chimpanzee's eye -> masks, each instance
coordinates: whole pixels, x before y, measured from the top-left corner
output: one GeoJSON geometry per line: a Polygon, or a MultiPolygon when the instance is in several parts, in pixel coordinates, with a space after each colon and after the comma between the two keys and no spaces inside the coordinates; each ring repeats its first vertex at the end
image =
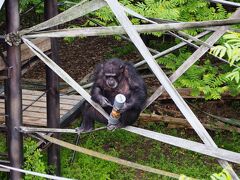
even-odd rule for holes
{"type": "Polygon", "coordinates": [[[107,79],[113,76],[106,75],[105,76],[107,79]]]}

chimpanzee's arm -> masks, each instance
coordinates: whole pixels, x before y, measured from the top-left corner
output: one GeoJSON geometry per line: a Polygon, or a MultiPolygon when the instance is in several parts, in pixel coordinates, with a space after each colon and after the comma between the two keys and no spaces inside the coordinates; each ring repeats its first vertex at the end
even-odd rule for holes
{"type": "Polygon", "coordinates": [[[130,97],[125,104],[122,110],[121,111],[123,112],[130,109],[134,108],[135,109],[139,109],[139,111],[142,107],[146,99],[146,93],[145,89],[144,89],[140,87],[136,88],[133,92],[132,90],[131,95],[130,97]]]}
{"type": "Polygon", "coordinates": [[[138,109],[140,110],[142,107],[145,101],[147,96],[147,92],[145,84],[143,80],[136,71],[132,64],[128,63],[126,63],[125,76],[128,80],[129,85],[130,89],[130,95],[121,111],[123,112],[125,111],[133,108],[138,109]]]}

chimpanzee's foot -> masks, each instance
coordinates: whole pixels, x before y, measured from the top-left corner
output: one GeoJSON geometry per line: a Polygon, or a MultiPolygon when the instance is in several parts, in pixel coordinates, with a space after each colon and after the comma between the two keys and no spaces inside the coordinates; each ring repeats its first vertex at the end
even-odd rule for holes
{"type": "Polygon", "coordinates": [[[93,130],[94,128],[91,126],[86,126],[83,124],[81,124],[81,126],[77,128],[76,127],[76,131],[79,133],[84,132],[89,132],[93,130]]]}
{"type": "Polygon", "coordinates": [[[114,124],[108,124],[107,127],[108,130],[113,131],[119,128],[125,127],[121,124],[123,123],[118,122],[120,123],[114,124]]]}

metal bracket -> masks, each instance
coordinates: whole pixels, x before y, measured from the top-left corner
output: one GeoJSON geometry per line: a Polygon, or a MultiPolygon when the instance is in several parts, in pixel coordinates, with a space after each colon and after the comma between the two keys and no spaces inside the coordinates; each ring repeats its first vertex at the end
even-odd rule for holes
{"type": "Polygon", "coordinates": [[[21,37],[19,33],[17,32],[12,32],[10,33],[5,35],[5,41],[8,45],[13,46],[14,45],[15,46],[19,46],[21,42],[21,37]]]}

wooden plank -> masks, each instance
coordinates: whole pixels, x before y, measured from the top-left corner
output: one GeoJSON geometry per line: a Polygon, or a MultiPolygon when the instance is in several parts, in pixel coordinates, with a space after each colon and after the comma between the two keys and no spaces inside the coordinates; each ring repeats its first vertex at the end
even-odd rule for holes
{"type": "MultiPolygon", "coordinates": [[[[40,126],[46,126],[46,122],[47,120],[43,118],[30,117],[24,116],[23,119],[23,124],[27,125],[40,126]]],[[[4,116],[0,116],[0,123],[4,123],[5,121],[5,120],[4,116]]]]}
{"type": "MultiPolygon", "coordinates": [[[[23,89],[23,96],[26,95],[30,95],[34,97],[36,97],[34,96],[38,97],[44,93],[41,91],[36,91],[23,89]]],[[[60,99],[66,99],[79,101],[83,99],[80,95],[61,95],[60,93],[60,99]]],[[[46,97],[46,95],[42,96],[45,97],[46,97]]]]}
{"type": "Polygon", "coordinates": [[[41,126],[45,126],[46,128],[47,124],[47,120],[42,118],[38,118],[26,117],[27,116],[23,117],[23,124],[26,125],[41,126]]]}
{"type": "MultiPolygon", "coordinates": [[[[23,112],[33,113],[46,114],[47,112],[46,113],[46,108],[43,108],[33,107],[32,106],[30,107],[26,110],[23,112]]],[[[69,111],[67,110],[60,109],[60,114],[61,116],[67,113],[69,111]]]]}
{"type": "MultiPolygon", "coordinates": [[[[47,113],[47,112],[46,108],[32,107],[31,105],[28,109],[27,107],[27,110],[24,110],[28,112],[43,113],[47,113]]],[[[60,108],[60,115],[63,115],[68,112],[69,108],[68,110],[64,109],[66,110],[60,108]]]]}
{"type": "MultiPolygon", "coordinates": [[[[28,113],[30,112],[24,112],[23,115],[23,124],[38,126],[46,126],[47,118],[46,120],[46,116],[44,113],[44,115],[39,113],[33,114],[32,112],[28,113]]],[[[0,122],[3,123],[5,122],[5,120],[4,116],[0,115],[0,122]]],[[[62,118],[62,115],[61,116],[62,118]]]]}
{"type": "Polygon", "coordinates": [[[60,96],[60,99],[66,99],[78,101],[78,102],[82,100],[83,98],[79,95],[63,95],[65,96],[60,96]]]}
{"type": "MultiPolygon", "coordinates": [[[[23,112],[23,123],[25,124],[37,126],[46,126],[46,97],[42,96],[39,100],[38,98],[44,93],[40,91],[23,90],[23,109],[27,107],[29,107],[24,111],[23,112]],[[37,98],[38,100],[39,101],[34,102],[37,98]]],[[[67,113],[69,116],[69,112],[73,112],[71,111],[80,101],[76,99],[83,99],[79,96],[74,95],[69,98],[66,97],[68,96],[63,96],[66,98],[61,98],[60,101],[60,120],[62,117],[66,117],[67,113]]],[[[5,107],[4,100],[0,98],[0,113],[5,114],[5,107]]],[[[5,120],[5,119],[2,114],[1,116],[0,114],[0,121],[2,124],[5,120]]]]}
{"type": "MultiPolygon", "coordinates": [[[[128,35],[131,39],[139,51],[146,61],[153,72],[161,83],[165,89],[169,94],[175,103],[188,121],[194,129],[205,144],[212,147],[217,148],[217,146],[211,137],[192,111],[186,103],[173,86],[168,78],[156,62],[140,37],[136,30],[133,26],[123,10],[117,0],[106,0],[106,1],[117,18],[120,23],[123,27],[128,35]]],[[[219,160],[219,163],[224,167],[222,168],[226,168],[230,165],[225,161],[219,160]]],[[[236,173],[232,170],[231,171],[232,178],[239,179],[236,173]]]]}
{"type": "MultiPolygon", "coordinates": [[[[37,46],[44,52],[50,50],[51,47],[50,40],[49,38],[38,38],[31,41],[37,46]]],[[[21,47],[21,60],[23,64],[24,62],[25,61],[26,61],[35,56],[34,52],[33,54],[32,52],[25,44],[21,44],[20,49],[21,47]]],[[[0,57],[0,70],[4,70],[2,69],[6,68],[5,62],[3,60],[1,56],[0,57]]],[[[6,57],[6,51],[2,53],[5,55],[6,57]]]]}
{"type": "Polygon", "coordinates": [[[0,123],[4,123],[5,121],[5,117],[2,115],[0,115],[0,123]]]}
{"type": "Polygon", "coordinates": [[[200,143],[172,136],[147,130],[131,126],[129,126],[125,128],[122,129],[126,129],[124,130],[137,134],[162,142],[179,147],[186,149],[203,154],[213,157],[223,159],[227,161],[228,161],[240,164],[240,153],[238,153],[219,148],[205,145],[205,144],[200,143]]]}
{"type": "MultiPolygon", "coordinates": [[[[22,101],[23,105],[27,106],[32,105],[30,106],[41,107],[46,107],[46,101],[37,101],[33,103],[33,101],[31,100],[24,100],[22,101]]],[[[62,109],[69,109],[74,105],[76,104],[70,104],[72,103],[65,104],[61,102],[60,103],[60,107],[61,105],[62,109]]],[[[4,103],[4,100],[2,99],[0,99],[0,103],[4,103]]]]}
{"type": "MultiPolygon", "coordinates": [[[[77,104],[79,101],[80,100],[73,99],[61,98],[60,96],[60,104],[71,105],[77,104]]],[[[33,101],[35,100],[40,96],[36,96],[28,95],[23,94],[23,100],[29,100],[33,101]]],[[[44,96],[40,98],[36,101],[41,102],[46,102],[46,96],[44,96]]]]}
{"type": "Polygon", "coordinates": [[[44,118],[45,119],[46,118],[46,114],[44,113],[40,113],[32,112],[24,111],[23,113],[23,117],[26,116],[27,116],[35,118],[44,118]]]}
{"type": "Polygon", "coordinates": [[[41,91],[33,90],[23,89],[22,92],[23,94],[30,95],[35,95],[39,96],[43,94],[45,92],[41,91]]]}
{"type": "MultiPolygon", "coordinates": [[[[30,105],[32,106],[24,105],[23,104],[23,109],[27,107],[28,107],[27,110],[31,111],[35,112],[33,111],[45,112],[46,106],[38,106],[30,105]]],[[[67,106],[61,106],[60,104],[60,111],[64,111],[63,112],[70,110],[73,106],[69,106],[65,107],[67,106]]],[[[0,104],[0,108],[4,109],[4,103],[1,102],[0,104]]]]}
{"type": "MultiPolygon", "coordinates": [[[[41,114],[37,116],[41,116],[40,115],[45,117],[46,112],[46,108],[32,107],[31,105],[30,107],[23,111],[25,112],[32,113],[36,113],[41,114]]],[[[6,114],[5,113],[5,109],[3,104],[1,102],[0,107],[0,113],[6,114]]],[[[66,110],[60,109],[60,115],[63,115],[67,113],[70,109],[66,110]]]]}
{"type": "MultiPolygon", "coordinates": [[[[30,105],[32,106],[37,107],[46,107],[46,103],[40,102],[36,102],[32,105],[30,104],[32,104],[32,101],[27,100],[23,100],[23,105],[25,105],[25,107],[30,105]]],[[[72,105],[70,105],[60,104],[61,109],[67,110],[72,109],[70,108],[74,106],[72,105]]],[[[3,103],[2,99],[1,101],[0,99],[0,103],[3,103]]]]}
{"type": "MultiPolygon", "coordinates": [[[[43,112],[32,111],[26,110],[27,111],[23,111],[23,117],[26,116],[27,116],[35,118],[35,117],[38,118],[44,118],[45,120],[46,116],[46,111],[45,113],[43,112]]],[[[0,109],[0,113],[4,114],[5,113],[5,109],[1,108],[0,109]]],[[[61,113],[61,117],[62,116],[68,112],[69,111],[65,111],[61,113]]]]}

